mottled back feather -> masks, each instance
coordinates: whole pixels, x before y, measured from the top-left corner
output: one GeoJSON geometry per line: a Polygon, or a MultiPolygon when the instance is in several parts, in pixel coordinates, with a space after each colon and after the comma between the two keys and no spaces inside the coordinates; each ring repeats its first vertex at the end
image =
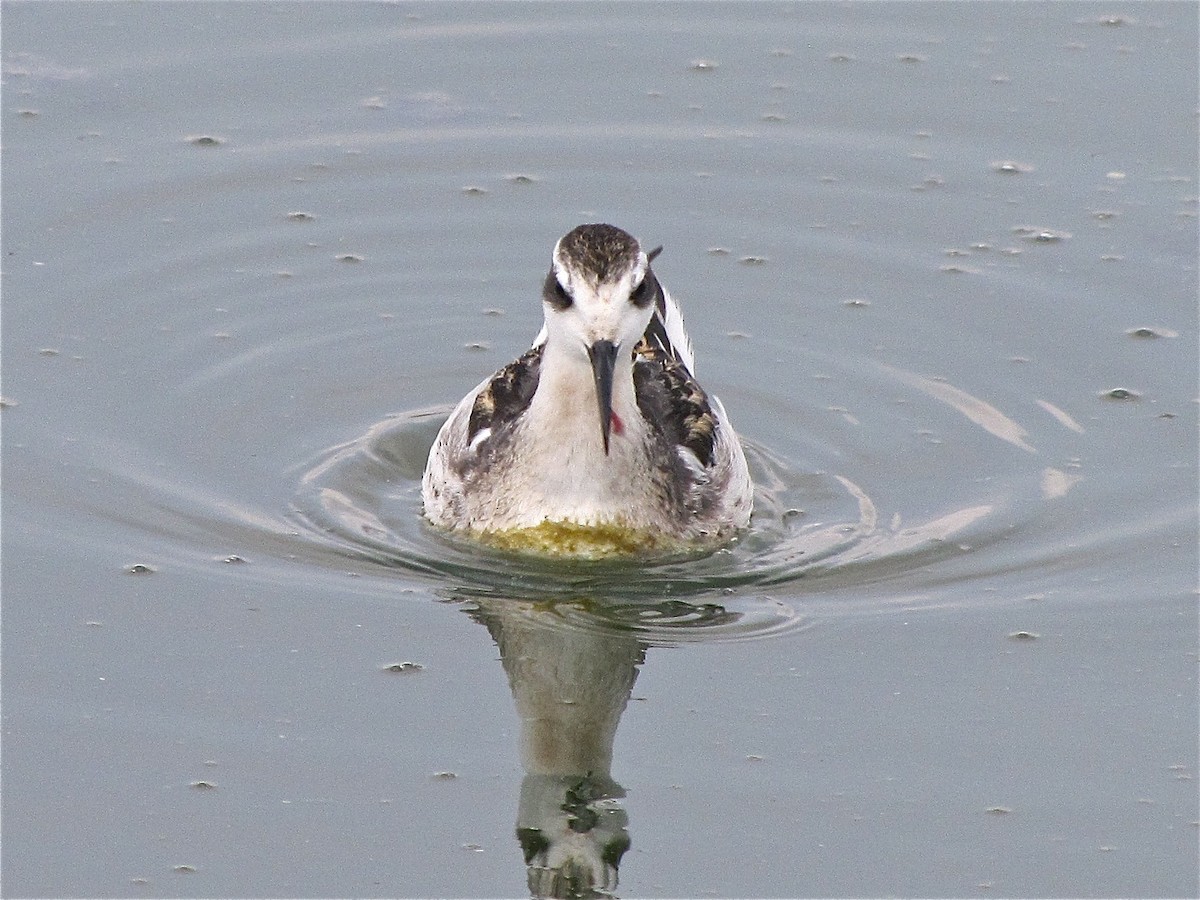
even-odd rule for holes
{"type": "Polygon", "coordinates": [[[527,408],[538,387],[544,345],[540,343],[498,371],[476,397],[468,422],[467,443],[470,444],[481,430],[488,429],[495,431],[512,422],[527,408]]]}
{"type": "Polygon", "coordinates": [[[713,464],[717,422],[704,391],[681,361],[645,338],[635,349],[633,376],[637,401],[643,416],[661,430],[666,438],[674,444],[687,447],[706,469],[713,464]]]}

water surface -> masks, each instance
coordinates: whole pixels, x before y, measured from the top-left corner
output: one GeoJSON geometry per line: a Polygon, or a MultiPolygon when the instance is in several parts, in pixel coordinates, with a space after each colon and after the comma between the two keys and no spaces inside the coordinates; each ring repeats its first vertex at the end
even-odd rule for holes
{"type": "Polygon", "coordinates": [[[3,56],[4,892],[32,896],[510,896],[564,892],[557,847],[582,842],[599,887],[625,896],[1189,896],[1197,894],[1197,9],[1192,4],[599,5],[5,3],[3,56]],[[419,519],[422,457],[452,403],[527,346],[541,325],[537,296],[555,239],[581,221],[610,221],[665,249],[655,270],[684,305],[704,385],[718,393],[744,437],[758,486],[756,519],[740,543],[711,557],[646,566],[550,566],[447,542],[419,519]]]}

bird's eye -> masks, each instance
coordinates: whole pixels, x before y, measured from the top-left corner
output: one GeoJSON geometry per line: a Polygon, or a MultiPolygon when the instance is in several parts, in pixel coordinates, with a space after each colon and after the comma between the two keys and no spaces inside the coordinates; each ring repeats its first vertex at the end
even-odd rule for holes
{"type": "Polygon", "coordinates": [[[632,291],[630,297],[631,302],[636,306],[640,308],[644,308],[652,301],[654,296],[653,281],[653,276],[648,274],[632,291]]]}
{"type": "Polygon", "coordinates": [[[573,299],[558,280],[553,271],[548,274],[543,290],[544,300],[558,310],[564,310],[572,305],[573,299]]]}

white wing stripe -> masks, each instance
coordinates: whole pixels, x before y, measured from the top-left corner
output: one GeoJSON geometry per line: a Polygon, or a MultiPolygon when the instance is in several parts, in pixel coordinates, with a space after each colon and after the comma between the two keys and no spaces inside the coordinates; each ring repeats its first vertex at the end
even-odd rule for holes
{"type": "MultiPolygon", "coordinates": [[[[675,353],[694,377],[696,373],[692,346],[686,330],[681,310],[678,304],[659,282],[664,301],[665,319],[662,323],[668,340],[675,353]]],[[[660,311],[656,310],[654,315],[658,316],[660,311]]]]}

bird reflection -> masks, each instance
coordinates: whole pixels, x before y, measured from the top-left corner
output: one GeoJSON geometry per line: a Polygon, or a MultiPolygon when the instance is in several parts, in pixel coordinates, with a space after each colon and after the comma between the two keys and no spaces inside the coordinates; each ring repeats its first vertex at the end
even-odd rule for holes
{"type": "Polygon", "coordinates": [[[497,644],[521,722],[521,760],[526,773],[521,788],[516,832],[527,869],[528,887],[533,897],[577,898],[613,896],[621,858],[630,845],[626,813],[619,801],[626,793],[610,774],[615,734],[647,647],[630,632],[566,624],[552,604],[489,599],[478,601],[471,615],[487,627],[497,644]]]}

